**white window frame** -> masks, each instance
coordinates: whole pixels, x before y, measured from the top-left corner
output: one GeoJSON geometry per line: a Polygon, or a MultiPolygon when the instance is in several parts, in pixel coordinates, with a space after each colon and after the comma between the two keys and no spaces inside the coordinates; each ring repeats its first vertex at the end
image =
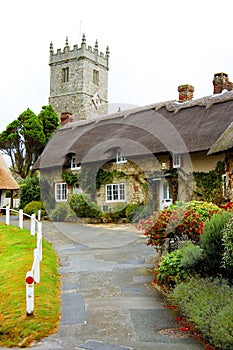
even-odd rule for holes
{"type": "Polygon", "coordinates": [[[173,168],[181,168],[181,154],[174,154],[173,157],[173,168]]]}
{"type": "Polygon", "coordinates": [[[80,170],[81,168],[81,167],[80,163],[77,163],[76,160],[76,156],[72,156],[71,161],[71,169],[74,170],[80,170]]]}
{"type": "Polygon", "coordinates": [[[122,164],[127,162],[127,159],[126,158],[121,156],[121,152],[122,151],[118,150],[116,156],[116,163],[118,164],[122,164]]]}
{"type": "Polygon", "coordinates": [[[55,186],[55,200],[56,202],[67,201],[67,184],[64,182],[60,183],[56,183],[55,186]]]}
{"type": "Polygon", "coordinates": [[[117,202],[125,202],[126,200],[126,188],[125,183],[117,183],[119,184],[113,183],[115,184],[107,184],[105,185],[106,203],[117,202]]]}

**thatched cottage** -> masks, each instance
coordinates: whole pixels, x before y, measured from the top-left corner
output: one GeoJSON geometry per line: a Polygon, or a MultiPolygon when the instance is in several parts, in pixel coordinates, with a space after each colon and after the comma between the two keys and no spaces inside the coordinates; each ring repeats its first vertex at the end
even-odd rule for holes
{"type": "Polygon", "coordinates": [[[222,200],[231,198],[232,194],[226,191],[227,186],[225,171],[225,165],[228,161],[225,152],[212,152],[218,140],[225,140],[226,133],[232,148],[231,134],[233,118],[233,97],[232,84],[225,73],[219,73],[214,76],[214,91],[213,95],[193,100],[194,87],[187,84],[178,87],[179,95],[177,100],[167,101],[96,118],[92,120],[81,120],[68,122],[59,129],[49,142],[40,159],[35,165],[34,169],[39,169],[41,173],[52,185],[53,193],[56,201],[67,201],[73,193],[81,191],[90,192],[92,196],[101,207],[111,207],[119,203],[133,203],[144,204],[149,201],[153,203],[154,209],[162,208],[177,200],[202,199],[206,186],[204,182],[202,187],[197,188],[196,174],[206,174],[217,171],[223,182],[221,190],[222,200]],[[79,174],[79,180],[73,176],[73,183],[69,174],[79,174]]]}
{"type": "Polygon", "coordinates": [[[0,152],[0,207],[2,207],[5,203],[6,193],[7,191],[11,191],[18,190],[19,188],[19,186],[17,182],[13,177],[8,167],[1,154],[0,152]]]}

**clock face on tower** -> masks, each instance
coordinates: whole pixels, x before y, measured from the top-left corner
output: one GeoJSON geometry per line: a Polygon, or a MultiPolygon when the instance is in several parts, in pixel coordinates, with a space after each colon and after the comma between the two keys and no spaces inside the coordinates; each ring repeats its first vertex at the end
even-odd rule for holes
{"type": "Polygon", "coordinates": [[[95,93],[92,98],[92,102],[97,110],[98,108],[101,104],[101,99],[99,95],[97,94],[99,93],[95,93]]]}

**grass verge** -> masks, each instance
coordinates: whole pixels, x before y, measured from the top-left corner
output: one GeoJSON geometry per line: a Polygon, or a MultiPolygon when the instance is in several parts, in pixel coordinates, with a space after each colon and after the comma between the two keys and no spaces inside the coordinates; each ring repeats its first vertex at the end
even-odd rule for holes
{"type": "Polygon", "coordinates": [[[43,239],[43,258],[40,265],[41,273],[41,280],[39,284],[35,284],[34,291],[34,316],[26,316],[25,280],[26,272],[30,270],[33,262],[33,251],[36,246],[36,237],[30,236],[29,231],[0,223],[0,259],[1,263],[0,272],[0,293],[1,297],[0,310],[0,346],[5,347],[27,347],[33,341],[38,341],[48,336],[56,331],[59,322],[60,312],[60,284],[58,270],[58,258],[50,243],[43,239]]]}

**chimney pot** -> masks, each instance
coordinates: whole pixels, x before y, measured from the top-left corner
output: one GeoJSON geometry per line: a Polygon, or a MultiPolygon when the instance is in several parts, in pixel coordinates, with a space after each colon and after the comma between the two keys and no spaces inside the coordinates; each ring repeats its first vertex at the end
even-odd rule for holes
{"type": "Polygon", "coordinates": [[[193,97],[194,87],[192,85],[188,84],[186,84],[178,86],[179,98],[179,102],[183,102],[188,101],[193,99],[193,97]]]}
{"type": "Polygon", "coordinates": [[[228,74],[221,72],[219,73],[214,74],[213,84],[214,88],[213,94],[217,94],[222,93],[223,90],[227,90],[229,91],[233,90],[233,83],[230,82],[228,78],[228,74]]]}
{"type": "Polygon", "coordinates": [[[66,112],[65,112],[61,114],[61,124],[64,125],[68,123],[72,123],[73,121],[72,113],[66,112]]]}

